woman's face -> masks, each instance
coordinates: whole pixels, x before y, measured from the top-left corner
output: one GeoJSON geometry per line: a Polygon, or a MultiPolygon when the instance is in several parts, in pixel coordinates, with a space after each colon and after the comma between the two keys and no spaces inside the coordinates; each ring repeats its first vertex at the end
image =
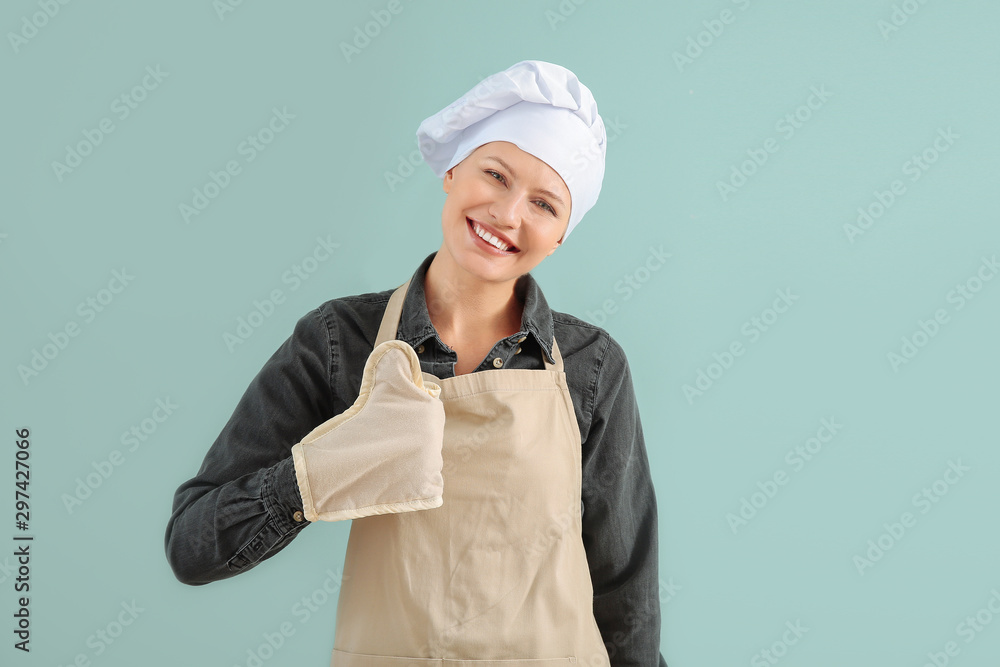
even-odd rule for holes
{"type": "Polygon", "coordinates": [[[571,202],[569,190],[557,172],[541,160],[509,142],[497,141],[484,144],[445,174],[443,188],[448,195],[443,208],[442,219],[444,245],[458,264],[468,271],[493,280],[510,280],[529,272],[555,250],[568,226],[571,202]],[[473,221],[510,246],[507,250],[501,250],[479,237],[473,221]]]}

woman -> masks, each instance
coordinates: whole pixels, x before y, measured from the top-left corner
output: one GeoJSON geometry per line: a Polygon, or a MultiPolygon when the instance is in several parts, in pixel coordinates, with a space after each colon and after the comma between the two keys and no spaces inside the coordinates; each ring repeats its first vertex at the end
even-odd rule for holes
{"type": "Polygon", "coordinates": [[[194,478],[178,487],[166,536],[167,557],[178,580],[195,586],[242,573],[279,552],[312,520],[353,518],[338,609],[332,665],[351,667],[491,660],[503,665],[660,665],[656,503],[627,358],[618,343],[600,328],[549,308],[530,271],[558,248],[596,201],[603,181],[606,133],[591,92],[568,69],[542,61],[523,61],[493,76],[422,123],[416,134],[426,162],[444,182],[443,243],[399,288],[330,300],[303,318],[253,381],[194,478]]]}

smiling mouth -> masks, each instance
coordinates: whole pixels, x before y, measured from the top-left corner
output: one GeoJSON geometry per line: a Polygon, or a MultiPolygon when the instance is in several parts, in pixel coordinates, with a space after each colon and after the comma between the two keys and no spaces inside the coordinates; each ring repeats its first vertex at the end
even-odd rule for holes
{"type": "Polygon", "coordinates": [[[466,220],[471,232],[486,245],[501,253],[510,254],[516,253],[520,251],[517,247],[506,243],[488,232],[485,228],[480,227],[476,222],[467,217],[466,220]],[[480,229],[482,234],[480,236],[480,229]]]}

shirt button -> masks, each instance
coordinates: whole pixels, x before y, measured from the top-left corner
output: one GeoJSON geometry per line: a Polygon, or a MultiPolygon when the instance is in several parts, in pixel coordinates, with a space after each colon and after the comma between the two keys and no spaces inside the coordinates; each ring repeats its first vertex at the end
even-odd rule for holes
{"type": "Polygon", "coordinates": [[[493,361],[493,364],[495,368],[500,368],[503,364],[503,360],[499,357],[495,357],[493,361]]]}
{"type": "Polygon", "coordinates": [[[293,518],[295,522],[302,522],[304,519],[304,515],[302,511],[297,510],[293,514],[293,518]]]}
{"type": "Polygon", "coordinates": [[[519,354],[521,351],[521,346],[518,346],[516,349],[515,354],[519,354]]]}
{"type": "Polygon", "coordinates": [[[423,343],[416,348],[416,352],[419,354],[421,354],[423,353],[425,349],[423,343]]]}
{"type": "Polygon", "coordinates": [[[527,337],[525,336],[520,337],[517,342],[520,343],[524,342],[525,341],[527,337]]]}

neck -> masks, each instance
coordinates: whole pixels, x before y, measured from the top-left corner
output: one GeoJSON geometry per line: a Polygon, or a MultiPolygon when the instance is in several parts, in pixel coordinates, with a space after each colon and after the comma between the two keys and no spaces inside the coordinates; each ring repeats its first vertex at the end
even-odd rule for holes
{"type": "Polygon", "coordinates": [[[517,279],[500,282],[486,281],[468,272],[453,262],[448,262],[448,252],[443,249],[437,253],[426,271],[424,285],[428,312],[433,325],[442,339],[468,342],[486,340],[493,341],[520,331],[523,305],[518,298],[515,289],[517,279]]]}

